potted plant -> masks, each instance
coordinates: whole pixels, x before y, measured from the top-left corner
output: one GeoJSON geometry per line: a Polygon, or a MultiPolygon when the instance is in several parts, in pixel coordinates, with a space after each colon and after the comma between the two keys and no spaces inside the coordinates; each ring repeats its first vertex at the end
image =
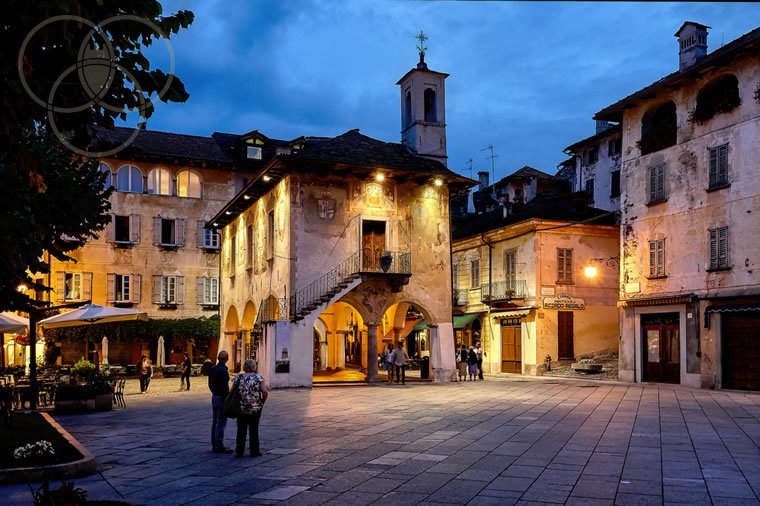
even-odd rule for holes
{"type": "Polygon", "coordinates": [[[55,408],[60,411],[104,411],[112,409],[112,397],[113,391],[110,376],[97,370],[92,362],[81,360],[72,367],[71,375],[72,382],[68,384],[64,383],[58,386],[56,393],[55,408]]]}

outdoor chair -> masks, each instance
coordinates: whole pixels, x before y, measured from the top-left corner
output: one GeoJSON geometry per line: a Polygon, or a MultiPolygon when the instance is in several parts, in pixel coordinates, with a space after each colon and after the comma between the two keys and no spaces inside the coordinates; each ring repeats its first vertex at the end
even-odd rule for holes
{"type": "Polygon", "coordinates": [[[113,393],[113,402],[118,406],[126,408],[126,405],[124,397],[124,391],[126,380],[122,378],[115,381],[115,387],[113,393]]]}

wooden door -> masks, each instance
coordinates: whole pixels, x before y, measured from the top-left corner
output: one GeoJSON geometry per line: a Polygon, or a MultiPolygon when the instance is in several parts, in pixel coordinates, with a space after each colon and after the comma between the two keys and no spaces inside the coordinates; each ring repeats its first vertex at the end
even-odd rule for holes
{"type": "Polygon", "coordinates": [[[501,355],[502,359],[501,372],[522,374],[521,361],[521,328],[519,319],[503,319],[501,325],[501,355]]]}
{"type": "Polygon", "coordinates": [[[754,312],[743,314],[723,314],[721,337],[722,387],[731,389],[752,390],[760,390],[760,312],[754,312]]]}
{"type": "Polygon", "coordinates": [[[573,311],[558,311],[558,359],[574,359],[574,336],[573,332],[574,326],[573,311]]]}
{"type": "Polygon", "coordinates": [[[385,222],[381,221],[362,221],[362,269],[365,271],[377,271],[381,270],[380,259],[386,249],[385,230],[385,222]]]}
{"type": "Polygon", "coordinates": [[[643,328],[643,333],[645,349],[644,357],[645,361],[645,381],[671,383],[680,384],[680,333],[678,321],[663,321],[644,323],[643,328]]]}

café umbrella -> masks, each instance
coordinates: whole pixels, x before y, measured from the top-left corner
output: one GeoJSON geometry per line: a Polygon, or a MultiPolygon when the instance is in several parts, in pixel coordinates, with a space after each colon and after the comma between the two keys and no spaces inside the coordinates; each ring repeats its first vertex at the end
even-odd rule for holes
{"type": "Polygon", "coordinates": [[[13,313],[4,312],[0,314],[0,333],[19,333],[23,332],[29,328],[29,322],[27,318],[24,318],[13,313]]]}
{"type": "Polygon", "coordinates": [[[109,323],[125,321],[143,320],[144,321],[148,319],[147,313],[142,311],[104,306],[93,304],[87,304],[72,311],[56,315],[45,319],[39,322],[39,327],[43,329],[49,329],[78,326],[102,323],[109,323]]]}
{"type": "Polygon", "coordinates": [[[103,336],[101,347],[101,357],[102,363],[103,365],[107,365],[109,364],[108,359],[108,340],[106,336],[103,336]]]}
{"type": "Polygon", "coordinates": [[[165,366],[165,341],[163,336],[159,336],[157,347],[157,364],[160,368],[165,366]]]}

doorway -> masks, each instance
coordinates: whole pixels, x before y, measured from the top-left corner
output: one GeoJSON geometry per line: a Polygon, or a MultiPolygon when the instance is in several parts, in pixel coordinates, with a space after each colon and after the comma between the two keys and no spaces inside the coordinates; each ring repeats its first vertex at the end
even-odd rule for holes
{"type": "Polygon", "coordinates": [[[574,313],[571,311],[558,311],[558,358],[574,360],[574,313]]]}
{"type": "Polygon", "coordinates": [[[522,374],[521,359],[521,322],[519,318],[508,318],[501,320],[501,372],[522,374]]]}
{"type": "Polygon", "coordinates": [[[377,271],[381,270],[381,266],[380,259],[386,249],[386,223],[382,221],[363,220],[362,223],[362,271],[377,271]]]}
{"type": "Polygon", "coordinates": [[[680,384],[680,329],[678,313],[662,313],[664,314],[645,315],[641,316],[642,324],[642,332],[644,349],[643,358],[644,381],[680,384]]]}
{"type": "Polygon", "coordinates": [[[760,343],[758,339],[760,335],[760,311],[753,311],[742,314],[724,314],[722,321],[721,342],[722,364],[722,388],[749,390],[760,390],[760,343]]]}

